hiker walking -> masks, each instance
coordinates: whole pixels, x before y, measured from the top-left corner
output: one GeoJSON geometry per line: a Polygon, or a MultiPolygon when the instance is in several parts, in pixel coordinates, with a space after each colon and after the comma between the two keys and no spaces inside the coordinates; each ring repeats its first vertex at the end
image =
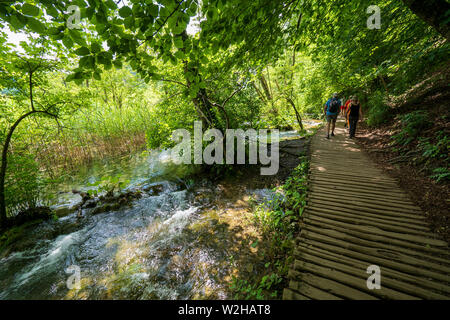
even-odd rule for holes
{"type": "Polygon", "coordinates": [[[349,135],[350,139],[355,137],[356,128],[358,121],[363,119],[363,116],[361,106],[359,100],[356,96],[353,96],[353,97],[348,107],[347,114],[349,121],[350,130],[349,135]]]}
{"type": "Polygon", "coordinates": [[[338,99],[338,94],[334,93],[332,97],[326,102],[324,110],[327,122],[327,134],[326,138],[329,139],[330,137],[330,123],[331,125],[331,136],[334,136],[334,131],[337,118],[338,115],[342,104],[341,100],[338,99]]]}
{"type": "Polygon", "coordinates": [[[348,128],[349,126],[348,117],[347,112],[348,114],[348,107],[350,103],[352,98],[354,97],[352,96],[350,96],[348,100],[345,103],[343,107],[344,113],[343,111],[343,115],[345,118],[345,123],[344,128],[348,128]]]}
{"type": "MultiPolygon", "coordinates": [[[[340,111],[339,115],[343,117],[347,116],[346,115],[345,110],[345,106],[343,103],[340,107],[340,111]]],[[[342,102],[346,101],[345,98],[342,98],[341,100],[342,102]]]]}

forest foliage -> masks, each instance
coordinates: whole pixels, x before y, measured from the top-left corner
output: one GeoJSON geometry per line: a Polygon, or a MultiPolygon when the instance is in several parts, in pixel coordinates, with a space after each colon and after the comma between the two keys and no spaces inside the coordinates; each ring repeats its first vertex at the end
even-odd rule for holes
{"type": "Polygon", "coordinates": [[[79,166],[103,158],[127,154],[149,148],[170,147],[172,130],[180,128],[193,130],[193,120],[202,119],[205,128],[257,128],[303,129],[303,118],[320,118],[323,103],[335,91],[346,97],[353,93],[359,95],[364,108],[370,109],[368,123],[376,126],[388,120],[391,114],[388,104],[390,97],[400,95],[429,72],[448,61],[449,49],[444,33],[418,16],[403,1],[381,0],[377,3],[381,11],[381,29],[371,29],[367,27],[369,1],[258,0],[252,1],[228,0],[170,0],[144,1],[58,0],[54,1],[1,1],[0,9],[0,141],[3,146],[14,123],[29,111],[37,111],[23,119],[14,131],[7,154],[5,201],[9,216],[25,208],[37,206],[44,200],[41,193],[45,185],[60,179],[79,166]],[[16,46],[8,42],[7,31],[27,33],[29,41],[16,46]]]}

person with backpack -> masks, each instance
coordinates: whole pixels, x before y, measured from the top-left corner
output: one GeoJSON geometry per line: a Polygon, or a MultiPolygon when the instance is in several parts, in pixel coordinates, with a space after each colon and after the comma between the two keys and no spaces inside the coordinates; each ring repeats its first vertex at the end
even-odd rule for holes
{"type": "Polygon", "coordinates": [[[334,131],[336,122],[342,103],[340,99],[338,99],[338,94],[334,93],[332,97],[326,102],[325,106],[324,111],[327,121],[327,134],[326,138],[330,140],[330,123],[331,125],[331,136],[335,136],[334,131]]]}
{"type": "Polygon", "coordinates": [[[362,109],[359,100],[356,96],[353,96],[347,110],[347,117],[348,115],[350,129],[349,134],[349,138],[354,138],[355,136],[356,128],[358,121],[363,119],[362,109]]]}

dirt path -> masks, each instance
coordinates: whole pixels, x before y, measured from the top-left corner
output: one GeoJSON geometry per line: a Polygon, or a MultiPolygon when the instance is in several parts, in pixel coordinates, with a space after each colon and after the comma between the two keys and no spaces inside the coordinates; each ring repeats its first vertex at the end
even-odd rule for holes
{"type": "Polygon", "coordinates": [[[325,132],[322,128],[312,140],[311,147],[311,162],[308,203],[301,222],[301,232],[298,238],[294,262],[289,273],[290,282],[283,295],[283,299],[450,299],[450,252],[447,243],[431,232],[428,224],[420,208],[414,206],[408,196],[397,184],[395,180],[387,176],[371,162],[354,141],[348,139],[341,121],[336,130],[336,136],[329,140],[325,139],[325,132]],[[381,289],[370,290],[367,286],[367,280],[370,275],[366,269],[371,265],[377,265],[381,271],[381,289]]]}

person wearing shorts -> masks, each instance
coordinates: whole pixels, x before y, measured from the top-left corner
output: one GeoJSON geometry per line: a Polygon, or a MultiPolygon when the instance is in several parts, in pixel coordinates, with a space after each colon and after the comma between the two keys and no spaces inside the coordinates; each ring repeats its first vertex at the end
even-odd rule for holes
{"type": "Polygon", "coordinates": [[[342,103],[340,99],[338,99],[338,94],[334,93],[332,98],[329,99],[326,103],[324,109],[324,113],[326,117],[327,123],[327,134],[326,138],[330,140],[330,125],[331,127],[331,136],[335,136],[334,131],[337,118],[340,111],[340,107],[342,106],[342,103]],[[332,110],[332,104],[337,102],[340,106],[336,110],[332,110]]]}
{"type": "MultiPolygon", "coordinates": [[[[343,103],[340,108],[340,115],[344,117],[345,117],[345,106],[343,103]]],[[[342,101],[345,101],[345,98],[343,98],[342,101]]]]}

